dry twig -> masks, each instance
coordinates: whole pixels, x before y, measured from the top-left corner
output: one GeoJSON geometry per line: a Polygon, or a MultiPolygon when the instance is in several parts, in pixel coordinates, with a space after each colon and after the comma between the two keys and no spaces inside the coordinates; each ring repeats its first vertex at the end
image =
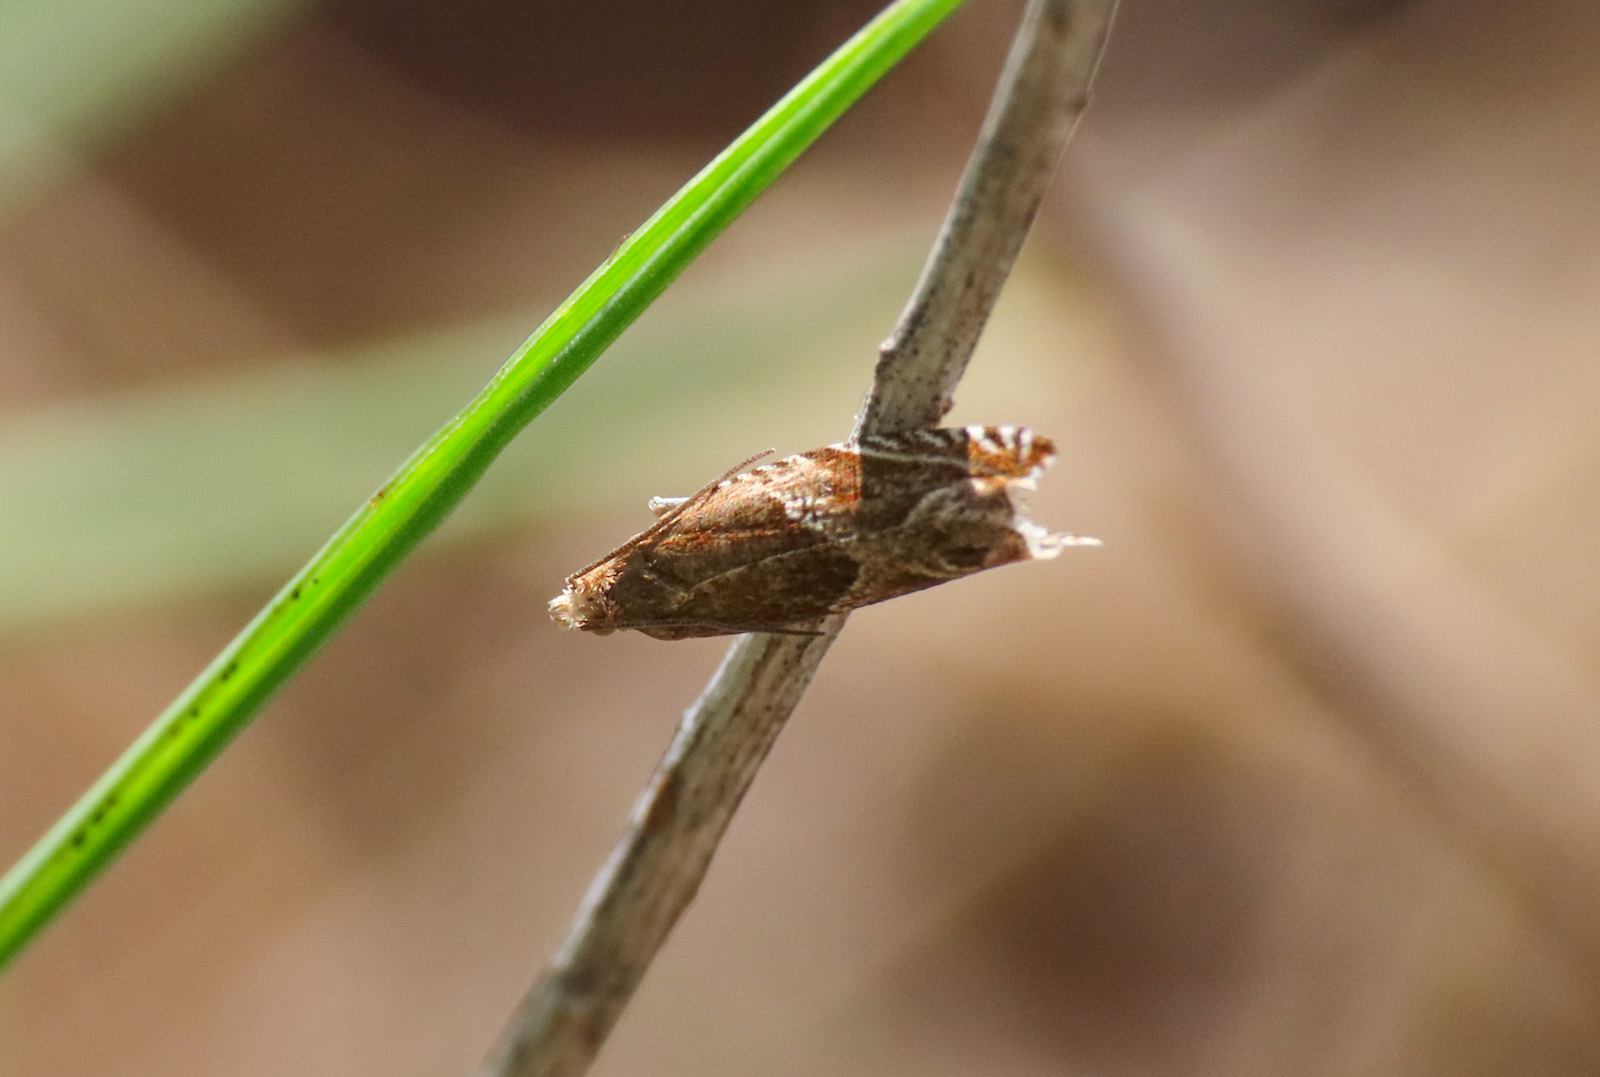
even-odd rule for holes
{"type": "MultiPolygon", "coordinates": [[[[750,635],[737,640],[702,697],[687,711],[670,747],[635,806],[627,830],[593,883],[562,948],[514,1013],[484,1071],[485,1077],[576,1077],[587,1069],[671,928],[696,893],[723,832],[767,753],[846,619],[842,614],[825,619],[817,636],[750,635]]],[[[1036,213],[1054,167],[1084,109],[1118,0],[1030,0],[977,145],[926,268],[894,334],[882,349],[873,384],[852,437],[936,426],[952,405],[952,395],[1036,213]]]]}

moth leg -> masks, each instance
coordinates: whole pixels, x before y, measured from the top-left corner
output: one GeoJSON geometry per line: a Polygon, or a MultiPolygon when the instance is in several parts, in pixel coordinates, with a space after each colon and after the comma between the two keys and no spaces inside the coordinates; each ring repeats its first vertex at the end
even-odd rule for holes
{"type": "Polygon", "coordinates": [[[684,504],[690,499],[686,496],[680,497],[666,497],[656,496],[649,499],[647,503],[648,510],[657,517],[661,517],[684,504]]]}
{"type": "Polygon", "coordinates": [[[651,621],[638,623],[618,622],[612,627],[620,629],[632,629],[654,638],[666,640],[755,633],[813,637],[823,635],[821,629],[794,623],[755,623],[733,624],[709,621],[651,621]]]}

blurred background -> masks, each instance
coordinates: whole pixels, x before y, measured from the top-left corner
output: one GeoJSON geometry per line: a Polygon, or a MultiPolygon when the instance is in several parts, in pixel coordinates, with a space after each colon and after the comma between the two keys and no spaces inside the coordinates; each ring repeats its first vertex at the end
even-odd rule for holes
{"type": "MultiPolygon", "coordinates": [[[[1600,302],[1600,7],[1587,0],[1125,0],[1094,103],[961,392],[951,422],[1029,422],[1063,451],[1034,502],[1037,519],[1106,544],[911,596],[854,616],[736,820],[711,875],[600,1060],[598,1074],[1572,1075],[1600,1068],[1600,302]]],[[[3,0],[0,4],[0,860],[17,858],[414,446],[464,402],[533,326],[698,166],[878,8],[877,0],[644,2],[513,0],[3,0]]],[[[186,796],[0,982],[0,1075],[468,1074],[559,936],[642,782],[726,644],[565,636],[543,612],[565,575],[644,525],[648,496],[686,493],[746,454],[841,439],[943,213],[1021,7],[1015,0],[974,0],[785,176],[507,456],[466,504],[186,796]]]]}

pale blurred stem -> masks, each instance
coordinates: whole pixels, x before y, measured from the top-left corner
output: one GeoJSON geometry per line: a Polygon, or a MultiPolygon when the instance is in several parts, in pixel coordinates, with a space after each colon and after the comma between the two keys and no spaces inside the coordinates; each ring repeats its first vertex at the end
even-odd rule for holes
{"type": "Polygon", "coordinates": [[[1222,481],[1217,491],[1236,505],[1222,512],[1248,521],[1252,539],[1222,571],[1234,571],[1238,593],[1251,596],[1275,629],[1261,640],[1386,773],[1524,913],[1596,1008],[1600,1006],[1600,859],[1594,855],[1592,778],[1583,765],[1600,703],[1600,681],[1488,588],[1443,544],[1376,497],[1351,468],[1250,389],[1189,360],[1180,345],[1146,350],[1164,359],[1153,370],[1174,424],[1222,481]]]}
{"type": "MultiPolygon", "coordinates": [[[[672,927],[697,892],[724,830],[761,764],[846,619],[841,614],[820,622],[817,636],[752,635],[739,638],[701,698],[690,708],[636,805],[624,834],[589,890],[563,945],[507,1024],[483,1073],[495,1077],[574,1077],[588,1068],[672,927]]],[[[1084,109],[1116,7],[1116,0],[1031,0],[949,215],[907,308],[883,351],[853,437],[935,426],[950,409],[952,395],[1037,211],[1053,170],[1084,109]]]]}

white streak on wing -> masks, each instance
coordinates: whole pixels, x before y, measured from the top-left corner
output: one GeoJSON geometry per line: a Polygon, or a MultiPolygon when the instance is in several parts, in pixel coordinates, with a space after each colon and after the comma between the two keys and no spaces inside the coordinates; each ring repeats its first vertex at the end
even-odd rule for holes
{"type": "Polygon", "coordinates": [[[864,446],[860,450],[860,456],[884,461],[917,464],[930,464],[950,467],[954,470],[965,473],[966,469],[965,462],[938,455],[910,453],[899,453],[864,446]]]}
{"type": "Polygon", "coordinates": [[[1009,449],[1007,433],[1015,428],[1006,427],[992,428],[980,426],[971,426],[966,429],[968,438],[977,444],[986,454],[1001,455],[1009,449]],[[999,435],[1000,440],[996,440],[995,434],[999,435]]]}

